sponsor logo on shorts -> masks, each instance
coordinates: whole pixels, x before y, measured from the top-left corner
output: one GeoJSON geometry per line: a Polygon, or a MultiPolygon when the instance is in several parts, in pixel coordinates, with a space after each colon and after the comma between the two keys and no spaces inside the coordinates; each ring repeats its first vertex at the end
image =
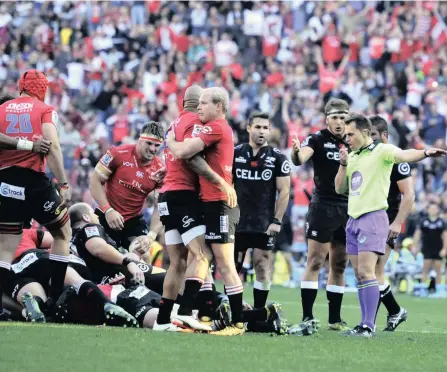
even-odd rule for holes
{"type": "Polygon", "coordinates": [[[169,210],[166,202],[159,202],[158,204],[158,208],[159,216],[168,216],[169,214],[169,210]]]}
{"type": "Polygon", "coordinates": [[[135,298],[139,300],[140,299],[150,292],[150,291],[147,287],[143,286],[139,286],[139,287],[130,293],[129,296],[135,298]]]}
{"type": "Polygon", "coordinates": [[[205,237],[206,239],[211,240],[217,240],[222,239],[222,236],[221,235],[217,235],[214,233],[209,233],[211,234],[206,234],[205,237]]]}
{"type": "Polygon", "coordinates": [[[37,261],[38,259],[37,255],[34,253],[29,253],[24,256],[18,263],[11,265],[12,270],[16,273],[16,274],[21,272],[28,267],[33,263],[37,261]]]}
{"type": "Polygon", "coordinates": [[[229,231],[229,219],[228,215],[223,215],[225,216],[220,216],[220,232],[223,233],[228,233],[229,231]]]}
{"type": "Polygon", "coordinates": [[[185,228],[189,227],[192,222],[194,222],[194,219],[193,218],[189,218],[189,216],[184,216],[182,220],[183,226],[185,228]]]}
{"type": "Polygon", "coordinates": [[[46,201],[43,206],[45,212],[48,212],[52,210],[54,206],[55,202],[46,201]]]}
{"type": "Polygon", "coordinates": [[[143,177],[144,179],[144,173],[140,171],[137,171],[136,174],[137,177],[142,179],[143,177]]]}
{"type": "Polygon", "coordinates": [[[291,168],[290,164],[288,160],[285,160],[282,165],[281,168],[281,172],[286,174],[290,173],[291,169],[291,168]]]}
{"type": "Polygon", "coordinates": [[[5,183],[2,182],[0,186],[0,194],[4,197],[16,199],[21,200],[25,200],[25,188],[16,186],[5,183]]]}
{"type": "MultiPolygon", "coordinates": [[[[363,178],[362,175],[359,171],[356,171],[352,174],[351,179],[351,190],[354,191],[358,190],[361,186],[363,182],[363,178]]],[[[352,195],[357,195],[360,193],[356,193],[352,195]]]]}
{"type": "Polygon", "coordinates": [[[93,237],[100,236],[100,234],[97,226],[89,226],[84,229],[86,234],[87,238],[93,237]]]}
{"type": "Polygon", "coordinates": [[[144,311],[145,311],[147,307],[145,306],[143,306],[137,313],[136,311],[135,318],[137,318],[141,315],[142,315],[144,311]]]}
{"type": "Polygon", "coordinates": [[[316,237],[318,236],[318,232],[314,230],[312,231],[311,232],[311,236],[316,237]]]}
{"type": "Polygon", "coordinates": [[[363,236],[359,235],[358,240],[359,243],[362,244],[367,240],[367,238],[364,234],[363,236]]]}
{"type": "Polygon", "coordinates": [[[150,268],[146,263],[140,262],[138,264],[137,262],[137,266],[142,272],[146,273],[144,272],[149,272],[150,268]]]}

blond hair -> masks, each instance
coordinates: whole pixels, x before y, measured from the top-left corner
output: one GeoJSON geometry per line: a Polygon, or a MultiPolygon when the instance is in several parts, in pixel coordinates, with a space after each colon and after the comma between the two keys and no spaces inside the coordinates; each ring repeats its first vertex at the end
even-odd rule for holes
{"type": "Polygon", "coordinates": [[[206,93],[210,95],[211,100],[213,104],[217,105],[218,103],[222,103],[222,109],[223,113],[226,113],[229,109],[229,93],[224,88],[216,87],[212,87],[203,90],[203,93],[206,93]]]}

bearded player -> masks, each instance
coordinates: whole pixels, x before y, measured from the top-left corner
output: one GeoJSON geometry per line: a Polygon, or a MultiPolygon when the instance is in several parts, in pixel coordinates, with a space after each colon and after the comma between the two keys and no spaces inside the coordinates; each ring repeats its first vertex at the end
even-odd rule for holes
{"type": "Polygon", "coordinates": [[[142,213],[143,205],[148,195],[153,191],[161,187],[160,173],[164,168],[162,161],[155,156],[164,138],[164,130],[160,123],[152,121],[143,126],[137,143],[119,146],[110,148],[97,164],[91,179],[90,188],[91,193],[98,205],[96,212],[105,231],[119,246],[128,249],[133,241],[137,239],[139,247],[137,251],[145,259],[146,253],[162,228],[157,209],[154,208],[149,233],[142,213]]]}
{"type": "Polygon", "coordinates": [[[71,231],[65,201],[70,199],[70,191],[64,169],[63,159],[57,133],[58,115],[54,108],[44,103],[48,82],[47,77],[41,71],[29,70],[22,75],[18,83],[19,97],[5,102],[0,107],[0,132],[7,136],[18,140],[17,150],[0,150],[0,293],[7,281],[13,256],[21,239],[24,223],[33,218],[48,230],[54,239],[50,255],[51,284],[50,297],[54,300],[58,298],[62,291],[68,260],[71,231]],[[41,139],[52,142],[47,155],[32,152],[33,142],[41,139]],[[47,162],[50,169],[58,182],[56,186],[45,174],[47,162]]]}

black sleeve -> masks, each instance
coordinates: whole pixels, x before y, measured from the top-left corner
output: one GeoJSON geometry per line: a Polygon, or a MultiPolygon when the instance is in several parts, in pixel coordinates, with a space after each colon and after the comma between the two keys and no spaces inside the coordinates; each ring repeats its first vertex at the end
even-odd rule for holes
{"type": "Polygon", "coordinates": [[[42,243],[44,236],[44,231],[40,230],[37,230],[37,247],[35,248],[41,248],[42,243]]]}
{"type": "Polygon", "coordinates": [[[82,228],[82,232],[81,232],[84,242],[86,242],[92,238],[97,237],[101,238],[105,240],[105,233],[104,229],[101,225],[97,224],[88,224],[82,228]]]}
{"type": "Polygon", "coordinates": [[[403,163],[395,164],[396,170],[395,174],[396,176],[396,182],[403,180],[407,178],[411,177],[411,168],[409,164],[405,162],[403,163]]]}
{"type": "Polygon", "coordinates": [[[313,135],[309,135],[301,144],[301,147],[309,147],[313,149],[315,151],[318,146],[318,142],[315,134],[311,134],[313,135]]]}
{"type": "Polygon", "coordinates": [[[283,177],[290,176],[290,172],[291,168],[290,163],[286,156],[283,154],[276,152],[274,148],[276,158],[275,177],[283,177]]]}

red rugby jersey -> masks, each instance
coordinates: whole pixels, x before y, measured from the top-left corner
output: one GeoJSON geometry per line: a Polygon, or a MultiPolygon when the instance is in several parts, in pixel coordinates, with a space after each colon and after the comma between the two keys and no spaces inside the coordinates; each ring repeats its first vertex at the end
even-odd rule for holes
{"type": "Polygon", "coordinates": [[[111,207],[120,213],[126,221],[133,217],[141,215],[144,203],[149,193],[161,187],[161,183],[157,182],[153,174],[165,166],[157,156],[148,165],[142,165],[138,157],[135,144],[111,147],[107,152],[100,160],[101,164],[112,172],[105,186],[106,195],[111,207]]]}
{"type": "MultiPolygon", "coordinates": [[[[6,102],[0,106],[0,132],[14,138],[35,141],[43,138],[42,123],[51,123],[57,127],[58,123],[58,115],[54,108],[35,98],[26,96],[22,96],[6,102]]],[[[46,162],[44,155],[28,151],[16,150],[0,150],[0,170],[11,166],[15,166],[32,169],[37,172],[45,172],[46,162]]]]}

